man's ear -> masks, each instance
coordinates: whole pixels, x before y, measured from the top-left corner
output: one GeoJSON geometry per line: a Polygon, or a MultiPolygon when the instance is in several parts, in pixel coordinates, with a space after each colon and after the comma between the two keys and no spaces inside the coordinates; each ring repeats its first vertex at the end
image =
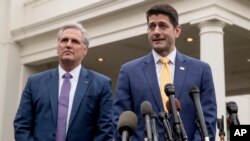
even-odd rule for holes
{"type": "Polygon", "coordinates": [[[180,36],[181,32],[181,26],[179,25],[177,25],[175,29],[175,37],[178,38],[180,36]]]}

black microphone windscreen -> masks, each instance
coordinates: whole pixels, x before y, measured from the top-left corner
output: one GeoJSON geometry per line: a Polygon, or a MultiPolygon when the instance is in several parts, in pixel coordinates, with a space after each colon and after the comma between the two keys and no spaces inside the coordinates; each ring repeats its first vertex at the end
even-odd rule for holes
{"type": "Polygon", "coordinates": [[[150,102],[149,101],[146,101],[142,102],[140,109],[141,111],[141,113],[143,116],[146,115],[151,115],[152,113],[152,106],[150,102]]]}
{"type": "Polygon", "coordinates": [[[128,131],[130,137],[133,133],[134,133],[137,127],[137,124],[138,120],[136,114],[131,111],[126,111],[124,112],[120,115],[117,128],[120,134],[123,134],[121,133],[125,130],[128,131]]]}
{"type": "Polygon", "coordinates": [[[200,96],[200,92],[199,87],[198,87],[195,85],[194,85],[190,87],[189,90],[189,95],[194,102],[194,99],[198,98],[200,96]]]}
{"type": "Polygon", "coordinates": [[[190,87],[189,92],[191,94],[200,93],[200,92],[199,88],[195,85],[194,85],[190,87]]]}
{"type": "Polygon", "coordinates": [[[173,85],[174,84],[169,83],[165,85],[164,90],[164,91],[167,96],[172,95],[176,94],[175,93],[175,89],[173,85]]]}
{"type": "Polygon", "coordinates": [[[226,103],[226,107],[227,111],[229,114],[236,113],[238,112],[238,107],[236,103],[237,102],[231,101],[230,101],[226,103]]]}

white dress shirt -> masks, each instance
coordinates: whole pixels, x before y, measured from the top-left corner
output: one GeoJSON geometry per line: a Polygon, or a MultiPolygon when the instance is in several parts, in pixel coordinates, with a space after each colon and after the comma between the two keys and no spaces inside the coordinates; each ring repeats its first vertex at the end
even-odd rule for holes
{"type": "MultiPolygon", "coordinates": [[[[152,52],[155,64],[156,71],[158,82],[158,84],[160,84],[160,80],[159,79],[160,75],[160,71],[163,65],[160,61],[161,56],[156,52],[153,50],[152,51],[152,52]]],[[[166,56],[170,61],[168,64],[170,68],[171,75],[174,82],[174,75],[175,71],[174,73],[175,67],[175,63],[176,53],[176,49],[174,46],[174,50],[167,56],[166,56]]]]}

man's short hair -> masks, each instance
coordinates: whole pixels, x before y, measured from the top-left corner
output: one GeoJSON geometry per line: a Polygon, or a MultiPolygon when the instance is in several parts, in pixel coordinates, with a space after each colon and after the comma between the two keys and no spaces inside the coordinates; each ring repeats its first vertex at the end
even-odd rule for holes
{"type": "Polygon", "coordinates": [[[82,38],[83,44],[85,44],[88,49],[89,45],[89,41],[90,39],[87,31],[81,24],[77,23],[70,23],[68,24],[67,24],[60,28],[57,35],[57,39],[59,42],[64,30],[71,28],[79,30],[82,34],[83,36],[83,40],[82,38]]]}
{"type": "Polygon", "coordinates": [[[147,21],[148,22],[150,16],[155,15],[161,14],[165,15],[169,17],[170,21],[175,28],[178,24],[179,25],[178,21],[179,17],[177,12],[176,9],[171,6],[172,5],[166,4],[158,4],[156,5],[155,5],[149,8],[146,13],[147,21]]]}

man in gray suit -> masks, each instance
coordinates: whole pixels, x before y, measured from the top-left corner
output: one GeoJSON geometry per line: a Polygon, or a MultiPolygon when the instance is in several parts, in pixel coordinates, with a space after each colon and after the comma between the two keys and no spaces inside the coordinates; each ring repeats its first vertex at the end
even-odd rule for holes
{"type": "Polygon", "coordinates": [[[15,136],[16,141],[84,141],[112,141],[112,97],[111,82],[110,78],[96,72],[87,69],[82,66],[81,63],[87,53],[89,44],[89,39],[87,31],[79,24],[75,23],[71,23],[64,26],[60,29],[57,36],[58,40],[57,53],[59,57],[59,64],[57,68],[36,74],[29,77],[26,85],[23,91],[19,107],[16,114],[14,122],[15,136]]]}

